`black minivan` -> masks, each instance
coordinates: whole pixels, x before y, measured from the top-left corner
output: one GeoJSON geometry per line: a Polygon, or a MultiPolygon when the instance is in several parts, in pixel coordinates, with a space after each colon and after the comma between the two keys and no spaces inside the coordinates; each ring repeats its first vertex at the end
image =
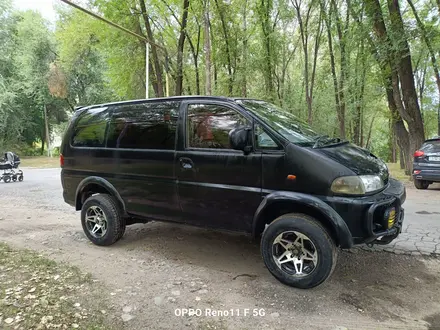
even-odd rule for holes
{"type": "Polygon", "coordinates": [[[261,100],[237,98],[191,96],[117,102],[83,107],[76,110],[63,137],[60,159],[62,169],[61,176],[64,200],[81,213],[82,226],[87,237],[95,244],[105,246],[113,244],[123,236],[127,225],[151,221],[166,221],[247,233],[260,240],[262,257],[271,274],[284,284],[300,288],[311,288],[324,282],[334,270],[338,248],[348,249],[357,244],[388,244],[400,234],[404,215],[403,204],[407,195],[403,184],[389,177],[388,169],[384,163],[368,151],[347,142],[316,133],[306,124],[291,114],[270,103],[261,100]]]}

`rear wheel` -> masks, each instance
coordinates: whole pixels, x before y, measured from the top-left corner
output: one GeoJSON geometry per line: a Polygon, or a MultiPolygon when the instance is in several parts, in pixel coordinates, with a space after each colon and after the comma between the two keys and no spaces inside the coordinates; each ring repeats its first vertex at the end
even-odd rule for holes
{"type": "Polygon", "coordinates": [[[417,189],[426,189],[428,188],[430,184],[429,182],[424,180],[414,179],[414,184],[417,189]]]}
{"type": "Polygon", "coordinates": [[[11,181],[11,177],[9,175],[5,175],[3,178],[3,179],[5,183],[9,183],[11,181]]]}
{"type": "Polygon", "coordinates": [[[265,265],[274,277],[284,284],[294,287],[305,289],[311,288],[320,285],[330,277],[334,270],[337,259],[337,252],[335,244],[326,229],[315,219],[303,214],[286,214],[276,219],[267,227],[262,236],[261,251],[265,265]]]}
{"type": "Polygon", "coordinates": [[[81,212],[81,221],[83,229],[86,235],[94,244],[102,246],[108,246],[113,244],[121,238],[125,231],[125,221],[121,215],[121,211],[117,205],[116,201],[112,196],[105,194],[99,194],[89,197],[83,204],[81,212]]]}

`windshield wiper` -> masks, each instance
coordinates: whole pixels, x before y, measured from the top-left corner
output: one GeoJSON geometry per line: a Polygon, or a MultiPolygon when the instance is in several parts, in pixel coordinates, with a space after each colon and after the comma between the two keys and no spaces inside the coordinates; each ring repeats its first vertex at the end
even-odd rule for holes
{"type": "Polygon", "coordinates": [[[322,135],[317,138],[313,148],[317,148],[318,146],[322,146],[334,144],[338,144],[347,142],[348,141],[335,137],[337,138],[331,138],[327,135],[322,135]],[[326,138],[328,139],[324,141],[324,138],[326,138]]]}
{"type": "Polygon", "coordinates": [[[320,144],[322,141],[323,143],[323,139],[327,139],[330,137],[327,135],[322,135],[317,137],[315,142],[313,146],[313,148],[317,148],[320,144]]]}

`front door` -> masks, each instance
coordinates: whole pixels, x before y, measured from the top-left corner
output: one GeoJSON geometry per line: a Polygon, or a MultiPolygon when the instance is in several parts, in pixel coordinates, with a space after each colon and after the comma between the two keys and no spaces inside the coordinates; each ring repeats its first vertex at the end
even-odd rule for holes
{"type": "Polygon", "coordinates": [[[252,119],[240,111],[238,106],[225,102],[207,101],[203,100],[187,102],[184,106],[184,111],[179,128],[181,132],[177,149],[175,166],[178,183],[178,195],[185,222],[201,226],[220,228],[241,231],[250,231],[254,213],[261,201],[262,171],[261,152],[252,152],[246,155],[241,151],[231,149],[229,142],[229,132],[238,126],[245,125],[252,127],[252,119]]]}

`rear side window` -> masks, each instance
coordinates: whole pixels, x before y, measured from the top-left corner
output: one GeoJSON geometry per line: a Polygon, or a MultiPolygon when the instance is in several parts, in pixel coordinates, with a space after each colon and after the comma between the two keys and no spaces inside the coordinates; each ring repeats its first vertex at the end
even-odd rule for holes
{"type": "Polygon", "coordinates": [[[83,147],[103,147],[105,144],[105,133],[107,125],[107,121],[109,116],[108,107],[102,107],[100,108],[95,108],[89,109],[82,113],[79,118],[74,127],[71,142],[72,146],[83,147]]]}
{"type": "Polygon", "coordinates": [[[430,141],[426,141],[422,146],[421,150],[422,150],[425,152],[440,152],[440,140],[434,140],[430,141]]]}
{"type": "Polygon", "coordinates": [[[109,128],[107,143],[107,147],[112,148],[139,149],[151,149],[174,150],[175,146],[176,128],[178,116],[178,110],[179,104],[175,102],[164,102],[160,103],[147,103],[124,105],[115,107],[114,112],[109,128]]]}

